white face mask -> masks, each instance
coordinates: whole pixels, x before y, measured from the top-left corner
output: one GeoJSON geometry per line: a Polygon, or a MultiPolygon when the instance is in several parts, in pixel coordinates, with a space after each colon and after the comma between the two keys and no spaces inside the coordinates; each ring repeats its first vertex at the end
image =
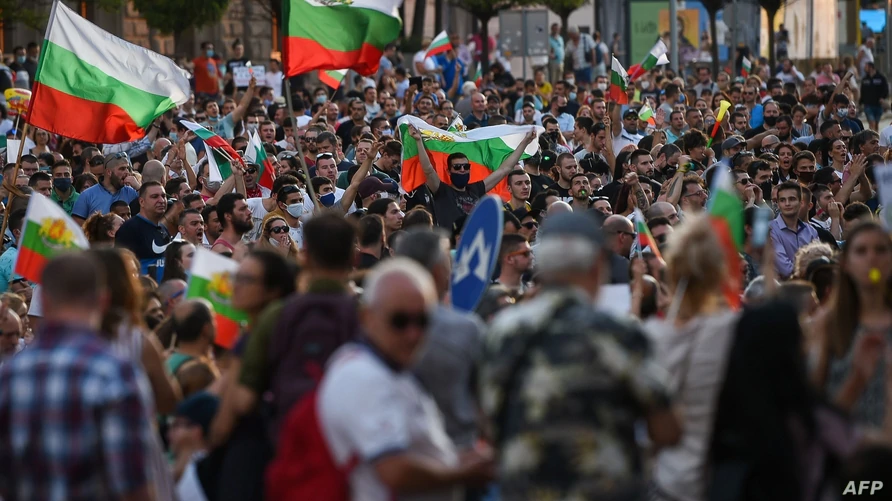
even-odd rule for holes
{"type": "Polygon", "coordinates": [[[566,82],[570,85],[575,85],[575,78],[569,78],[571,79],[566,79],[566,82]]]}
{"type": "Polygon", "coordinates": [[[300,217],[303,213],[303,202],[299,202],[294,204],[288,205],[286,208],[286,212],[291,216],[295,218],[300,217]]]}
{"type": "Polygon", "coordinates": [[[272,238],[272,237],[268,239],[268,242],[275,247],[279,247],[281,244],[276,238],[272,238]]]}
{"type": "Polygon", "coordinates": [[[646,81],[641,81],[641,89],[643,90],[647,90],[650,86],[650,82],[645,80],[646,81]]]}
{"type": "Polygon", "coordinates": [[[601,83],[597,83],[596,86],[598,89],[603,91],[607,89],[607,84],[602,82],[601,83]]]}

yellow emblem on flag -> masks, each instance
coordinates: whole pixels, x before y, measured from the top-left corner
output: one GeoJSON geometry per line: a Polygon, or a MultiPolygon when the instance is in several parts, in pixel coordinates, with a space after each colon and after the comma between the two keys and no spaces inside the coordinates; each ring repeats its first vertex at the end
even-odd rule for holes
{"type": "Polygon", "coordinates": [[[208,292],[212,297],[213,300],[221,302],[227,302],[230,300],[233,293],[233,285],[232,274],[228,271],[222,272],[212,273],[208,288],[208,292]]]}
{"type": "Polygon", "coordinates": [[[39,231],[38,233],[45,245],[52,248],[61,249],[65,249],[75,247],[74,234],[69,228],[65,221],[61,219],[44,218],[41,222],[39,231]]]}
{"type": "Polygon", "coordinates": [[[422,135],[424,139],[432,139],[445,142],[453,142],[455,141],[453,137],[449,135],[445,134],[439,132],[426,129],[420,129],[419,131],[422,135]]]}

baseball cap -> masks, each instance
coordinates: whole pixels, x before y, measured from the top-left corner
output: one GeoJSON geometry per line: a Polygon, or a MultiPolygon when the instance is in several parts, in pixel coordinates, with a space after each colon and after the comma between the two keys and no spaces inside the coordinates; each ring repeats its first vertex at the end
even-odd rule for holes
{"type": "Polygon", "coordinates": [[[541,210],[536,208],[528,208],[524,206],[518,209],[513,210],[512,213],[519,221],[523,221],[523,219],[531,215],[533,218],[538,220],[541,210]]]}
{"type": "Polygon", "coordinates": [[[581,238],[594,245],[600,249],[605,245],[605,239],[603,233],[593,222],[591,217],[581,213],[569,213],[565,212],[548,217],[543,225],[540,238],[547,240],[553,238],[561,238],[572,237],[581,238]]]}
{"type": "Polygon", "coordinates": [[[622,118],[624,119],[628,118],[633,117],[637,119],[638,117],[638,111],[634,109],[629,109],[623,113],[622,118]]]}
{"type": "Polygon", "coordinates": [[[742,144],[745,144],[745,140],[741,136],[737,135],[733,135],[726,139],[722,143],[722,150],[728,150],[734,148],[742,144]]]}
{"type": "Polygon", "coordinates": [[[366,198],[380,191],[388,191],[391,187],[391,185],[385,183],[375,176],[369,176],[360,183],[358,190],[360,198],[366,198]]]}
{"type": "Polygon", "coordinates": [[[175,409],[174,416],[186,418],[190,422],[195,424],[201,426],[204,436],[208,435],[210,426],[219,406],[219,398],[207,392],[198,392],[186,398],[179,403],[175,409]]]}

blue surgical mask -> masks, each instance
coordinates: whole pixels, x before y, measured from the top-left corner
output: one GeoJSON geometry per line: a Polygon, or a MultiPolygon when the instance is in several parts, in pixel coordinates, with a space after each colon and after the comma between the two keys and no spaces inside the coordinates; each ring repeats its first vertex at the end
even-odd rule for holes
{"type": "Polygon", "coordinates": [[[268,99],[264,99],[263,103],[265,107],[268,107],[272,105],[273,103],[273,101],[268,99]]]}
{"type": "Polygon", "coordinates": [[[317,98],[315,99],[317,103],[325,103],[327,100],[327,96],[325,95],[320,95],[315,97],[317,98]]]}
{"type": "Polygon", "coordinates": [[[335,201],[335,195],[333,192],[328,194],[320,196],[320,203],[325,207],[330,207],[334,205],[335,201]]]}
{"type": "Polygon", "coordinates": [[[841,108],[837,110],[837,116],[840,118],[844,118],[848,116],[848,109],[846,108],[841,108]]]}
{"type": "Polygon", "coordinates": [[[207,58],[213,58],[214,54],[214,51],[212,50],[207,50],[206,53],[207,58]]]}
{"type": "Polygon", "coordinates": [[[17,56],[16,58],[16,62],[20,64],[23,64],[26,60],[26,56],[17,56]]]}
{"type": "Polygon", "coordinates": [[[683,93],[679,93],[678,102],[680,103],[684,103],[686,102],[686,98],[684,94],[683,93]]]}
{"type": "Polygon", "coordinates": [[[169,138],[172,143],[176,143],[178,140],[178,135],[176,131],[171,131],[169,134],[169,138]]]}
{"type": "Polygon", "coordinates": [[[391,135],[393,134],[393,130],[389,128],[382,130],[382,135],[391,135]]]}
{"type": "Polygon", "coordinates": [[[577,96],[577,93],[575,92],[570,92],[569,94],[569,98],[571,101],[576,100],[577,96]]]}

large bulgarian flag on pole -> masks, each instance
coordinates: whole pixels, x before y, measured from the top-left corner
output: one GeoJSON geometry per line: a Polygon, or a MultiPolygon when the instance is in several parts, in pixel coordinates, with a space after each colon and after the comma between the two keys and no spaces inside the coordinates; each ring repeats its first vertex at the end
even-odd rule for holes
{"type": "Polygon", "coordinates": [[[14,269],[15,273],[33,282],[40,283],[42,271],[47,262],[55,256],[63,252],[80,249],[89,249],[89,243],[81,229],[59,205],[45,196],[35,192],[31,196],[28,204],[22,237],[14,269]]]}
{"type": "MultiPolygon", "coordinates": [[[[453,153],[464,153],[470,161],[470,183],[481,181],[498,168],[501,164],[521,143],[530,130],[529,126],[501,125],[477,128],[466,133],[455,133],[435,128],[417,117],[406,115],[399,119],[398,124],[399,133],[403,143],[402,188],[409,193],[424,184],[426,180],[421,165],[416,141],[409,135],[408,128],[410,124],[415,126],[421,134],[431,162],[438,174],[441,181],[448,184],[450,179],[446,157],[453,153]]],[[[504,179],[492,191],[506,200],[510,199],[507,188],[507,183],[504,179]]],[[[538,141],[532,141],[525,150],[521,158],[525,159],[535,155],[539,148],[538,141]]],[[[536,127],[538,135],[545,131],[542,127],[536,127]]]]}
{"type": "Polygon", "coordinates": [[[181,120],[181,124],[196,134],[204,142],[209,166],[209,181],[221,181],[226,179],[232,175],[232,161],[241,158],[228,142],[213,132],[197,123],[185,120],[181,120]]]}
{"type": "Polygon", "coordinates": [[[398,9],[403,0],[283,0],[284,37],[284,74],[288,77],[314,70],[324,70],[351,69],[363,75],[369,75],[376,72],[385,46],[395,40],[401,33],[402,25],[398,9]]]}
{"type": "Polygon", "coordinates": [[[744,238],[744,207],[734,186],[733,175],[729,169],[718,167],[719,170],[713,181],[708,208],[711,223],[723,249],[727,271],[727,280],[723,287],[724,295],[730,307],[735,308],[740,307],[740,297],[742,282],[739,251],[743,248],[744,238]]]}
{"type": "Polygon", "coordinates": [[[238,336],[241,324],[247,321],[249,317],[242,311],[231,307],[231,299],[233,291],[234,277],[238,268],[238,262],[226,257],[203,248],[198,248],[193,259],[186,295],[187,299],[200,298],[208,300],[213,306],[215,312],[217,327],[217,332],[215,343],[225,348],[231,348],[238,336]]]}
{"type": "Polygon", "coordinates": [[[27,116],[31,125],[71,138],[94,143],[117,143],[139,140],[146,136],[146,128],[158,117],[188,100],[191,92],[187,73],[168,58],[123,40],[105,31],[79,16],[63,3],[57,0],[53,4],[33,87],[33,92],[27,116]]]}
{"type": "Polygon", "coordinates": [[[273,163],[268,157],[261,140],[257,132],[253,131],[251,134],[249,143],[244,154],[244,158],[247,163],[255,164],[259,166],[260,171],[258,174],[258,184],[271,190],[275,179],[275,171],[273,163]]]}

